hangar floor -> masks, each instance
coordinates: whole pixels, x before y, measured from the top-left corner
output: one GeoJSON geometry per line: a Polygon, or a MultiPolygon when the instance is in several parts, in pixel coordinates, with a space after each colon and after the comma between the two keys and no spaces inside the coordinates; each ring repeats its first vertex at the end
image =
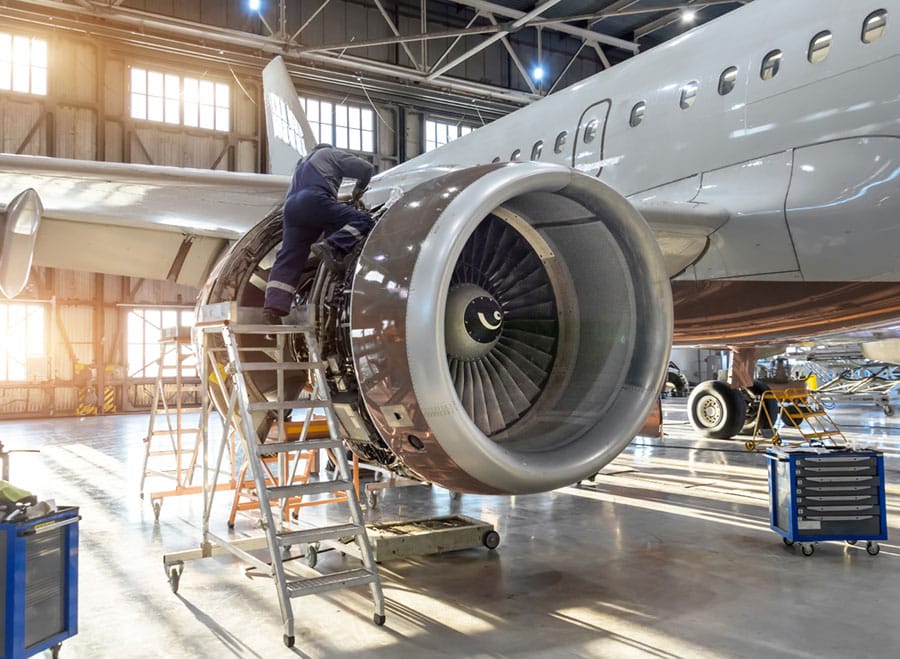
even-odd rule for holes
{"type": "MultiPolygon", "coordinates": [[[[192,496],[165,500],[159,523],[138,495],[146,416],[0,422],[0,435],[8,448],[40,448],[40,454],[18,453],[12,457],[13,481],[46,497],[81,508],[80,633],[63,644],[61,657],[428,657],[432,656],[599,657],[832,657],[895,656],[900,643],[896,584],[900,583],[900,545],[893,537],[874,558],[858,547],[825,542],[807,559],[768,529],[766,476],[763,456],[745,452],[740,443],[698,440],[686,425],[684,400],[665,401],[666,442],[636,442],[589,486],[567,487],[550,493],[512,497],[463,496],[454,502],[441,488],[413,487],[387,492],[372,519],[387,520],[459,512],[494,523],[503,537],[498,550],[473,549],[445,555],[382,563],[381,571],[386,597],[387,626],[373,626],[367,589],[295,600],[297,647],[285,649],[274,589],[266,578],[247,579],[240,564],[227,557],[188,563],[177,596],[168,589],[160,555],[198,546],[200,501],[192,496]]],[[[899,538],[900,418],[887,418],[873,408],[849,407],[835,417],[861,444],[886,450],[890,534],[899,538]]],[[[345,560],[333,552],[321,555],[319,569],[336,568],[345,560]]],[[[225,530],[228,496],[219,497],[221,531],[225,530]]],[[[252,519],[238,519],[237,532],[253,532],[252,519]]]]}

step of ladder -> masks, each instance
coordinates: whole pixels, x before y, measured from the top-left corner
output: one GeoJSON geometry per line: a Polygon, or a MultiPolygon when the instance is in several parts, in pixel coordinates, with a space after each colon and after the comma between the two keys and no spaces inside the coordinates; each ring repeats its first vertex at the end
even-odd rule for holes
{"type": "Polygon", "coordinates": [[[353,569],[317,577],[287,581],[286,586],[290,597],[293,598],[373,583],[378,578],[375,574],[363,568],[353,569]]]}
{"type": "Polygon", "coordinates": [[[355,536],[361,533],[361,528],[357,525],[350,523],[345,524],[305,529],[294,531],[287,531],[277,534],[279,543],[283,546],[289,546],[301,544],[318,542],[322,540],[337,539],[349,536],[355,536]]]}
{"type": "Polygon", "coordinates": [[[337,479],[339,480],[326,481],[311,483],[282,486],[267,487],[267,494],[269,499],[287,499],[299,496],[303,496],[317,494],[353,490],[353,484],[349,481],[337,479]]]}
{"type": "Polygon", "coordinates": [[[328,402],[321,400],[296,400],[292,401],[272,401],[249,403],[247,407],[249,412],[262,411],[281,411],[297,409],[310,409],[321,408],[328,402]]]}
{"type": "Polygon", "coordinates": [[[301,441],[270,443],[256,443],[255,448],[256,452],[261,455],[265,455],[277,453],[308,451],[322,449],[335,449],[342,448],[342,441],[338,439],[326,438],[328,439],[309,439],[301,441]]]}
{"type": "Polygon", "coordinates": [[[287,371],[307,371],[311,369],[326,368],[327,362],[242,362],[240,366],[236,367],[240,373],[253,372],[262,372],[282,370],[287,371]]]}

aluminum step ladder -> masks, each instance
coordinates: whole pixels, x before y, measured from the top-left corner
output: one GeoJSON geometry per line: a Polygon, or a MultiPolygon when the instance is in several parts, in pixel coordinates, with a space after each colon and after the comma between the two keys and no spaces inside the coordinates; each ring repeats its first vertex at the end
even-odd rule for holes
{"type": "Polygon", "coordinates": [[[257,569],[272,576],[276,586],[284,628],[284,643],[288,648],[294,646],[294,616],[291,602],[294,598],[369,584],[375,609],[373,619],[376,625],[385,624],[384,601],[379,577],[357,493],[340,436],[325,375],[326,363],[321,360],[313,323],[273,326],[254,321],[252,310],[239,309],[235,306],[209,305],[217,309],[202,308],[197,329],[203,333],[204,353],[222,392],[228,392],[226,408],[223,412],[225,423],[234,428],[244,450],[257,491],[269,562],[262,561],[248,551],[264,545],[253,539],[230,541],[209,532],[208,521],[212,504],[206,506],[204,516],[204,544],[200,553],[186,552],[164,556],[164,565],[174,591],[183,568],[183,561],[227,552],[237,556],[257,569]],[[352,536],[359,552],[347,545],[346,554],[361,559],[362,567],[329,574],[305,577],[286,574],[283,558],[291,546],[345,541],[352,536]],[[344,492],[350,515],[349,523],[300,529],[282,511],[292,497],[344,492]],[[288,465],[298,465],[300,453],[318,449],[331,449],[337,464],[334,480],[294,483],[294,475],[288,465]],[[329,438],[308,439],[305,426],[296,441],[288,441],[285,430],[284,412],[302,413],[310,425],[314,409],[323,411],[329,430],[329,438]],[[273,400],[251,400],[248,376],[267,374],[276,380],[276,394],[273,400]],[[305,373],[312,390],[309,400],[285,396],[286,376],[305,373]],[[263,414],[274,415],[277,432],[276,442],[260,443],[257,426],[263,414]],[[300,336],[304,338],[309,361],[299,362],[286,359],[290,343],[300,336]],[[268,479],[262,456],[284,457],[277,484],[268,479]],[[222,338],[219,346],[213,335],[222,338]],[[174,583],[172,570],[177,570],[174,583]]]}

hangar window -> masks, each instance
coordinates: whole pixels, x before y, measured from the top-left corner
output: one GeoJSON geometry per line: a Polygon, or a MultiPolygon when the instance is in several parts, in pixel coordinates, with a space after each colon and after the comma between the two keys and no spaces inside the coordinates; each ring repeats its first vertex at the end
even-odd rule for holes
{"type": "Polygon", "coordinates": [[[316,141],[332,144],[339,148],[371,153],[375,151],[375,130],[374,113],[371,109],[352,105],[336,104],[323,100],[301,97],[300,101],[312,128],[316,141]]]}
{"type": "Polygon", "coordinates": [[[26,37],[0,32],[0,90],[4,90],[39,95],[47,95],[47,40],[26,37]]]}
{"type": "Polygon", "coordinates": [[[717,90],[719,95],[723,96],[728,94],[735,88],[738,71],[738,67],[732,66],[725,69],[721,74],[719,78],[717,90]]]}
{"type": "Polygon", "coordinates": [[[563,148],[567,141],[567,131],[561,131],[556,138],[554,146],[554,153],[558,154],[562,152],[563,148]]]}
{"type": "Polygon", "coordinates": [[[474,127],[457,123],[451,123],[428,119],[425,124],[425,152],[430,151],[454,140],[473,131],[474,127]]]}
{"type": "Polygon", "coordinates": [[[682,87],[679,104],[682,109],[688,109],[694,104],[698,88],[698,81],[691,81],[682,87]]]}
{"type": "Polygon", "coordinates": [[[645,101],[640,101],[632,107],[629,119],[629,125],[632,127],[636,127],[643,121],[646,105],[645,101]]]}
{"type": "MultiPolygon", "coordinates": [[[[191,327],[194,323],[194,308],[162,307],[128,308],[126,327],[126,348],[128,377],[136,379],[155,379],[159,372],[160,344],[163,330],[176,327],[191,327]]],[[[174,368],[177,364],[177,351],[169,351],[162,375],[175,374],[174,368]]]]}
{"type": "Polygon", "coordinates": [[[183,108],[184,114],[183,123],[187,126],[226,132],[230,130],[230,89],[228,85],[207,80],[185,77],[183,83],[183,108]]]}
{"type": "Polygon", "coordinates": [[[519,149],[515,149],[512,153],[510,157],[510,161],[513,162],[519,161],[521,157],[521,150],[519,149]]]}
{"type": "Polygon", "coordinates": [[[531,160],[539,160],[541,157],[543,149],[543,140],[536,142],[533,146],[531,153],[531,160]]]}
{"type": "Polygon", "coordinates": [[[38,303],[4,302],[0,306],[0,339],[2,339],[2,350],[0,350],[0,381],[24,381],[37,378],[47,379],[47,357],[45,347],[45,334],[46,310],[44,305],[38,303]]]}
{"type": "Polygon", "coordinates": [[[867,16],[863,23],[861,38],[864,43],[872,43],[878,40],[883,36],[886,26],[886,19],[887,11],[884,9],[880,9],[867,16]]]}
{"type": "Polygon", "coordinates": [[[760,72],[760,76],[762,80],[768,80],[773,78],[778,74],[782,57],[782,51],[777,49],[769,52],[763,59],[760,72]]]}
{"type": "Polygon", "coordinates": [[[599,119],[592,119],[585,127],[584,131],[583,140],[586,144],[594,140],[598,132],[599,128],[599,119]]]}
{"type": "Polygon", "coordinates": [[[818,33],[810,41],[807,57],[809,62],[814,64],[823,61],[829,53],[832,41],[832,33],[826,30],[818,33]]]}

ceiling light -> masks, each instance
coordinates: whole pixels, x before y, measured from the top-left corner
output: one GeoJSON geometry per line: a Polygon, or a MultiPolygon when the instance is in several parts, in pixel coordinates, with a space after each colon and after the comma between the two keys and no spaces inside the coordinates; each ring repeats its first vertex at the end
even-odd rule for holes
{"type": "Polygon", "coordinates": [[[260,9],[260,0],[248,0],[248,4],[250,12],[251,11],[259,11],[260,9]]]}
{"type": "Polygon", "coordinates": [[[534,81],[538,81],[542,80],[544,73],[543,68],[538,64],[533,70],[532,74],[534,81]]]}

